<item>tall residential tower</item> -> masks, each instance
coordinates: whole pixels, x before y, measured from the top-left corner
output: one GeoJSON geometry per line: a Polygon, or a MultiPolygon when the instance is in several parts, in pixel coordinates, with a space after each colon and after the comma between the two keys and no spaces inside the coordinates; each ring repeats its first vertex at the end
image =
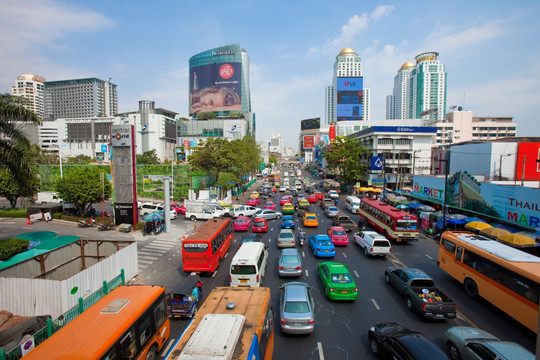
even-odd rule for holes
{"type": "Polygon", "coordinates": [[[12,95],[20,96],[28,100],[24,107],[33,112],[42,119],[44,115],[44,87],[45,79],[39,75],[29,74],[25,74],[18,77],[17,80],[12,88],[12,95]]]}

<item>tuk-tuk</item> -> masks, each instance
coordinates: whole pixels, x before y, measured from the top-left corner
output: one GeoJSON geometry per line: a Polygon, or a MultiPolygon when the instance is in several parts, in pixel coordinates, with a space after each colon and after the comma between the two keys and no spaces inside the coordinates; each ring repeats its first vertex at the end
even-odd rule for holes
{"type": "Polygon", "coordinates": [[[191,318],[195,315],[201,295],[197,287],[197,283],[200,281],[200,277],[195,274],[190,274],[185,280],[175,288],[174,288],[172,293],[167,293],[166,297],[167,297],[169,317],[186,317],[191,318]]]}

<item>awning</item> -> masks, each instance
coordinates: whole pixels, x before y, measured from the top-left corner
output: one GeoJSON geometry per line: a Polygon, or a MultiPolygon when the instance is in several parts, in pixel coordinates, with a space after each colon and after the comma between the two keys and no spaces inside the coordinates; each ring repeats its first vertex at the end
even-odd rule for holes
{"type": "Polygon", "coordinates": [[[478,231],[481,230],[491,227],[493,227],[492,226],[484,222],[478,221],[474,221],[466,224],[465,227],[466,229],[478,231]]]}

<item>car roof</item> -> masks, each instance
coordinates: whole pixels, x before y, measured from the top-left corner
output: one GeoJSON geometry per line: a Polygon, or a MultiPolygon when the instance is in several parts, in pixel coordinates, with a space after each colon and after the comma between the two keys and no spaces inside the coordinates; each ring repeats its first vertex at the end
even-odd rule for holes
{"type": "Polygon", "coordinates": [[[348,268],[347,266],[341,263],[337,262],[323,262],[318,265],[326,265],[329,269],[331,273],[349,273],[348,268]]]}
{"type": "Polygon", "coordinates": [[[282,287],[286,294],[286,299],[290,301],[301,301],[307,299],[307,293],[309,288],[308,284],[300,282],[290,282],[282,285],[282,287]]]}
{"type": "Polygon", "coordinates": [[[363,231],[364,236],[365,235],[368,235],[374,239],[387,239],[384,236],[374,231],[363,231]]]}
{"type": "Polygon", "coordinates": [[[329,235],[323,234],[317,234],[312,236],[317,240],[327,240],[331,241],[331,239],[327,236],[329,235]]]}

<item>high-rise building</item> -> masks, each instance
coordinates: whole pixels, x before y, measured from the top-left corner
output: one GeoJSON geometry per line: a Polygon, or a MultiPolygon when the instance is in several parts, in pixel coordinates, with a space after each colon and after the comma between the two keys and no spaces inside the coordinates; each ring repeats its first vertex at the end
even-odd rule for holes
{"type": "Polygon", "coordinates": [[[363,78],[361,64],[361,58],[350,48],[343,48],[336,57],[336,61],[334,64],[333,81],[333,85],[326,88],[326,115],[327,123],[341,121],[368,120],[370,116],[369,97],[369,89],[364,89],[363,84],[363,78]]]}
{"type": "Polygon", "coordinates": [[[445,118],[446,110],[446,81],[447,75],[443,66],[438,59],[438,52],[427,52],[415,56],[416,64],[411,62],[407,62],[402,65],[394,79],[393,94],[386,97],[386,119],[410,119],[419,118],[428,119],[434,121],[441,121],[445,118]]]}
{"type": "Polygon", "coordinates": [[[283,152],[283,148],[281,134],[279,133],[272,133],[270,139],[269,152],[272,153],[277,153],[282,154],[283,152]]]}
{"type": "Polygon", "coordinates": [[[95,78],[87,78],[83,79],[78,79],[54,81],[48,81],[44,83],[45,87],[44,100],[44,118],[48,120],[52,120],[60,118],[83,118],[112,116],[118,112],[118,100],[117,85],[113,84],[110,79],[106,81],[95,78]]]}
{"type": "Polygon", "coordinates": [[[239,118],[238,113],[246,122],[247,134],[255,138],[255,117],[251,110],[251,102],[249,80],[249,58],[246,50],[242,49],[239,44],[233,44],[201,52],[191,57],[189,61],[189,113],[195,121],[200,119],[202,113],[213,113],[219,118],[239,118]]]}
{"type": "Polygon", "coordinates": [[[44,115],[44,86],[45,78],[38,75],[30,74],[23,74],[17,78],[17,80],[12,88],[12,95],[20,96],[28,100],[24,107],[33,112],[42,119],[44,115]]]}

